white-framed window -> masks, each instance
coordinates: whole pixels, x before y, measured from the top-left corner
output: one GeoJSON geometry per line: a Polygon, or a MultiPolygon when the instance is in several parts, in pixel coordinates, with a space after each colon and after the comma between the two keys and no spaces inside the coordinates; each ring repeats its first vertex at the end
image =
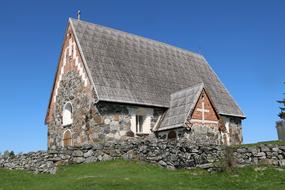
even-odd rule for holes
{"type": "Polygon", "coordinates": [[[136,115],[136,133],[143,133],[143,126],[145,118],[143,115],[136,115]]]}
{"type": "Polygon", "coordinates": [[[69,102],[65,104],[63,108],[63,113],[62,122],[63,126],[70,125],[73,123],[72,114],[72,104],[69,102]]]}
{"type": "Polygon", "coordinates": [[[131,123],[131,130],[135,135],[136,136],[146,135],[151,133],[151,119],[153,115],[153,109],[151,108],[139,107],[135,107],[137,108],[129,108],[129,110],[131,117],[130,121],[131,123]]]}

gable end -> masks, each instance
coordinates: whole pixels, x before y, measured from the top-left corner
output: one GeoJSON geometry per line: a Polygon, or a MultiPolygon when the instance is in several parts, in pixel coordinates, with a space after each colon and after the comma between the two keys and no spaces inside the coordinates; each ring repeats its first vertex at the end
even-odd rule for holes
{"type": "Polygon", "coordinates": [[[192,109],[191,110],[188,115],[185,124],[187,128],[191,127],[193,123],[199,123],[204,124],[209,123],[218,124],[220,119],[220,117],[215,106],[214,105],[210,97],[205,88],[204,87],[196,103],[194,108],[192,109]]]}
{"type": "Polygon", "coordinates": [[[88,88],[90,92],[94,93],[96,98],[97,97],[97,93],[96,93],[89,76],[85,65],[83,62],[82,54],[80,53],[80,49],[76,40],[76,38],[72,29],[71,25],[69,24],[66,31],[62,48],[59,61],[56,72],[52,90],[49,102],[48,110],[46,115],[45,122],[47,124],[52,120],[53,114],[58,93],[58,90],[63,77],[63,76],[69,72],[74,71],[78,73],[82,80],[85,88],[88,88]]]}

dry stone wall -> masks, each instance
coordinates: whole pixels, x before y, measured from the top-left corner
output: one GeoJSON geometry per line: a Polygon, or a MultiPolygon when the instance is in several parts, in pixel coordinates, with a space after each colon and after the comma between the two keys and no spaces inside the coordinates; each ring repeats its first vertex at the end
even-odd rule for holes
{"type": "Polygon", "coordinates": [[[51,155],[45,151],[40,151],[36,152],[32,152],[24,154],[19,154],[15,156],[10,156],[4,157],[6,156],[0,156],[0,167],[10,169],[24,170],[31,171],[35,173],[50,173],[54,174],[56,171],[56,165],[54,161],[50,159],[51,155]]]}
{"type": "MultiPolygon", "coordinates": [[[[135,160],[156,164],[169,169],[174,169],[185,168],[183,169],[200,168],[206,169],[209,171],[219,170],[226,154],[225,146],[209,145],[195,145],[186,140],[169,141],[153,139],[131,138],[130,139],[123,141],[122,140],[92,145],[86,145],[79,147],[71,147],[59,150],[50,150],[47,152],[35,152],[24,154],[20,154],[13,157],[0,157],[0,167],[11,169],[28,170],[37,173],[55,173],[58,165],[69,164],[77,164],[95,162],[118,159],[135,160]]],[[[237,166],[264,164],[275,166],[285,166],[285,145],[277,145],[267,144],[265,145],[258,145],[250,147],[243,147],[233,148],[233,152],[232,155],[237,166]]]]}

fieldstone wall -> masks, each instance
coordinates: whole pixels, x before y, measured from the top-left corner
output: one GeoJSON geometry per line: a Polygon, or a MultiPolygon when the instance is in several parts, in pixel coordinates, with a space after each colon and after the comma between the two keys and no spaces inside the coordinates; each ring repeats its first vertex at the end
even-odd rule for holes
{"type": "MultiPolygon", "coordinates": [[[[36,152],[32,152],[24,154],[20,154],[13,156],[1,156],[0,154],[0,167],[9,169],[24,170],[31,171],[35,173],[48,173],[55,174],[56,170],[56,164],[53,159],[49,159],[52,157],[51,156],[48,152],[44,151],[40,151],[36,152]]],[[[58,158],[59,161],[62,158],[58,158]]]]}
{"type": "Polygon", "coordinates": [[[208,142],[208,144],[214,144],[219,145],[223,144],[221,135],[222,133],[217,126],[217,124],[208,124],[205,126],[199,123],[194,123],[192,126],[190,131],[186,131],[184,136],[192,142],[195,142],[199,144],[203,144],[206,142],[208,142]]]}
{"type": "MultiPolygon", "coordinates": [[[[59,150],[50,150],[47,152],[34,152],[26,154],[20,154],[13,157],[0,157],[0,167],[11,169],[28,170],[37,173],[55,173],[58,165],[69,164],[75,164],[97,162],[116,159],[137,160],[155,164],[171,169],[177,169],[182,168],[186,169],[197,168],[202,168],[211,171],[219,170],[223,165],[225,157],[230,157],[228,151],[229,147],[213,145],[195,145],[186,140],[169,141],[153,139],[131,138],[124,141],[115,141],[92,145],[86,145],[79,147],[71,147],[59,150]]],[[[239,167],[249,165],[265,164],[275,166],[285,166],[285,145],[275,145],[267,144],[265,145],[258,145],[251,147],[230,147],[232,151],[233,162],[239,167]]]]}
{"type": "Polygon", "coordinates": [[[169,139],[169,134],[174,132],[175,133],[177,138],[180,139],[186,138],[189,142],[192,142],[192,144],[206,144],[204,143],[210,144],[214,144],[219,145],[224,144],[222,141],[222,136],[221,138],[222,133],[217,126],[217,124],[207,124],[206,126],[199,123],[193,123],[193,125],[189,128],[183,127],[175,129],[157,132],[156,136],[160,139],[166,140],[169,139]]]}
{"type": "MultiPolygon", "coordinates": [[[[90,118],[88,124],[90,128],[90,132],[93,136],[91,144],[95,144],[99,142],[104,142],[116,140],[124,140],[130,137],[135,137],[134,131],[131,127],[131,120],[134,115],[134,110],[152,109],[153,113],[150,117],[150,130],[154,127],[160,115],[162,115],[164,110],[160,108],[146,108],[138,106],[133,105],[129,105],[117,103],[100,102],[93,106],[93,108],[96,109],[96,115],[90,118]]],[[[151,134],[151,131],[148,132],[151,134]]]]}
{"type": "Polygon", "coordinates": [[[89,129],[87,123],[88,119],[92,113],[91,105],[95,100],[94,95],[91,90],[85,87],[82,79],[77,72],[71,71],[64,75],[60,83],[58,91],[58,95],[56,101],[54,113],[53,120],[49,122],[48,127],[48,145],[50,149],[56,149],[62,146],[63,142],[63,133],[68,129],[72,131],[72,135],[73,145],[78,146],[85,143],[89,143],[90,138],[89,133],[89,129]],[[72,125],[64,126],[62,120],[63,106],[68,102],[72,104],[73,120],[72,125]]]}
{"type": "Polygon", "coordinates": [[[235,159],[236,164],[241,166],[248,165],[253,165],[262,164],[269,165],[285,167],[285,145],[264,144],[259,145],[248,147],[244,147],[236,148],[233,153],[234,161],[235,159]]]}
{"type": "Polygon", "coordinates": [[[133,105],[128,105],[124,104],[103,102],[96,103],[97,98],[95,93],[90,89],[85,87],[82,79],[76,71],[71,71],[65,74],[64,74],[59,87],[53,116],[48,123],[48,149],[56,150],[63,147],[64,132],[68,130],[71,132],[72,146],[80,146],[86,144],[94,144],[121,139],[123,140],[134,135],[133,130],[131,130],[131,118],[133,115],[133,110],[144,109],[152,109],[153,113],[150,117],[150,130],[154,127],[158,119],[163,113],[166,110],[162,108],[146,108],[133,105]],[[72,106],[72,117],[73,121],[72,124],[64,126],[63,123],[63,110],[66,103],[70,103],[72,106]]]}

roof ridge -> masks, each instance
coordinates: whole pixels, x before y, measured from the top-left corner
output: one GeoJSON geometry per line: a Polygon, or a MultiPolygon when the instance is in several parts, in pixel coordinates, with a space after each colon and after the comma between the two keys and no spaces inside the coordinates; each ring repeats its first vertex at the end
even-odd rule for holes
{"type": "Polygon", "coordinates": [[[137,38],[139,38],[146,41],[162,45],[166,46],[166,47],[174,49],[180,51],[184,53],[191,54],[191,55],[201,59],[205,59],[203,55],[190,51],[190,50],[178,47],[175,46],[164,42],[161,42],[157,40],[135,34],[130,32],[126,32],[119,29],[112,28],[107,26],[105,26],[98,24],[86,21],[74,19],[75,18],[70,17],[69,19],[73,22],[75,21],[78,22],[82,22],[86,24],[93,25],[97,27],[100,27],[108,30],[112,30],[112,31],[121,33],[133,36],[137,38]]]}

